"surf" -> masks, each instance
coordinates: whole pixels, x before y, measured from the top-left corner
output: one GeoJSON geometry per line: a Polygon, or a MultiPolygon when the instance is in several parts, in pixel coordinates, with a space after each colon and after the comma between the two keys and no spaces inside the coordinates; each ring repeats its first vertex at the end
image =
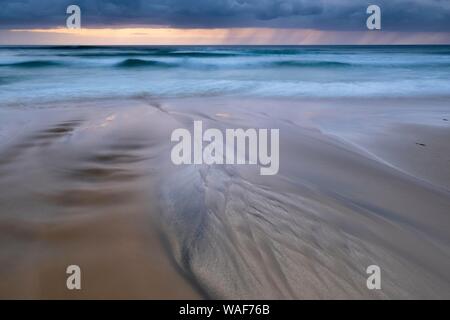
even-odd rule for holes
{"type": "Polygon", "coordinates": [[[116,67],[123,68],[127,68],[148,67],[168,68],[172,68],[177,66],[178,65],[174,63],[170,63],[159,61],[154,60],[132,59],[126,59],[116,64],[116,67]]]}

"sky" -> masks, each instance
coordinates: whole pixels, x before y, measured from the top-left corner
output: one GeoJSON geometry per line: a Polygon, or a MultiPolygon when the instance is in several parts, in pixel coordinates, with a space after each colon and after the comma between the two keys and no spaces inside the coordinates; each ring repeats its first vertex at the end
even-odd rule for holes
{"type": "Polygon", "coordinates": [[[211,44],[420,44],[450,44],[450,0],[0,0],[0,44],[6,45],[11,44],[25,45],[30,44],[211,44]],[[373,3],[381,7],[382,30],[372,31],[367,30],[366,23],[368,16],[365,9],[373,3]],[[70,30],[66,28],[67,7],[74,4],[81,8],[81,30],[70,30]]]}

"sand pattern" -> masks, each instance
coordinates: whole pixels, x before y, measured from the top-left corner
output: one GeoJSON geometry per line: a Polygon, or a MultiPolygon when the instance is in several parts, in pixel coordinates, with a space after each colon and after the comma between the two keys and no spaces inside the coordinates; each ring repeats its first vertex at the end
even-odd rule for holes
{"type": "MultiPolygon", "coordinates": [[[[134,100],[94,102],[98,107],[72,109],[57,113],[52,109],[36,110],[29,125],[0,149],[0,274],[0,297],[19,298],[200,298],[269,299],[446,298],[450,298],[450,215],[450,197],[443,179],[433,179],[434,175],[426,171],[416,171],[417,163],[410,164],[405,157],[389,157],[388,149],[382,149],[383,140],[363,140],[364,135],[373,136],[370,123],[363,129],[352,128],[353,137],[345,131],[323,122],[329,117],[336,117],[334,109],[308,108],[308,102],[234,101],[219,99],[186,99],[157,101],[145,97],[134,100]],[[205,126],[218,128],[263,127],[280,128],[281,172],[275,177],[261,177],[257,167],[229,165],[204,165],[174,166],[170,160],[170,134],[175,128],[192,126],[193,120],[202,120],[205,126]],[[83,291],[71,292],[65,288],[65,268],[71,264],[81,265],[83,272],[83,291]],[[382,291],[369,291],[366,286],[366,267],[374,263],[383,269],[382,291]]],[[[416,160],[423,148],[397,134],[391,143],[410,143],[408,150],[416,160]]],[[[431,163],[443,162],[432,153],[425,158],[431,163]]],[[[440,126],[439,137],[448,137],[450,131],[440,126]]],[[[438,142],[428,132],[419,138],[438,142]]],[[[31,112],[17,110],[20,118],[31,112]]],[[[450,155],[440,152],[439,157],[450,155]]]]}

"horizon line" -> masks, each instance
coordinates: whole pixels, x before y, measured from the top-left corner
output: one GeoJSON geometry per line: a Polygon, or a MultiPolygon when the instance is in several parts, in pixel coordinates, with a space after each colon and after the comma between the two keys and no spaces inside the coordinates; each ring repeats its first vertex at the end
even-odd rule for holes
{"type": "Polygon", "coordinates": [[[314,47],[331,46],[340,47],[338,46],[347,47],[368,47],[391,46],[403,47],[410,46],[450,46],[450,43],[435,44],[419,43],[394,44],[390,43],[382,44],[315,44],[246,44],[63,44],[49,43],[47,44],[0,44],[0,47],[169,47],[174,46],[197,47],[210,47],[214,46],[219,47],[266,47],[270,46],[275,47],[314,47]]]}

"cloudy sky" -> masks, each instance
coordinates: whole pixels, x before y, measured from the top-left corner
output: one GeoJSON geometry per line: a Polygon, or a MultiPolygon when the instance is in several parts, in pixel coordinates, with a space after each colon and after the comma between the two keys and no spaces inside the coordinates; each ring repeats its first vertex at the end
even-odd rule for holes
{"type": "Polygon", "coordinates": [[[328,44],[338,44],[359,43],[363,44],[398,43],[450,43],[450,0],[234,0],[0,0],[0,44],[328,44]],[[366,30],[367,8],[371,4],[377,4],[382,9],[382,31],[370,31],[366,30]],[[72,4],[76,4],[81,8],[82,20],[82,29],[74,31],[66,29],[66,8],[72,4]]]}

